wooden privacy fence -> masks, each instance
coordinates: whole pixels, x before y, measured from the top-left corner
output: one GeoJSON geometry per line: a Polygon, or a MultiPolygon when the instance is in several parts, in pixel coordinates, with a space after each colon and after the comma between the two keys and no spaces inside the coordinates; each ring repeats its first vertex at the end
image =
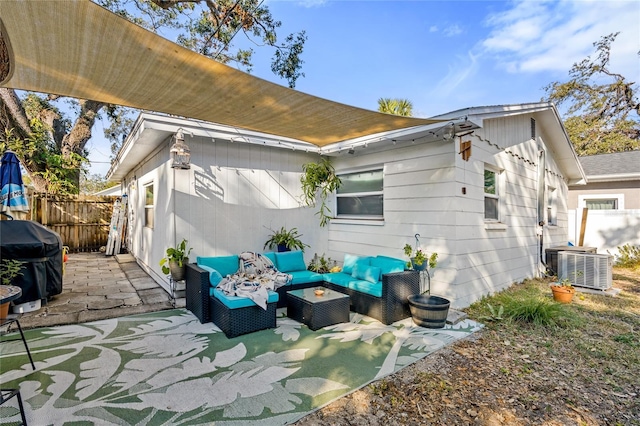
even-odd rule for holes
{"type": "Polygon", "coordinates": [[[108,237],[114,201],[119,197],[111,196],[69,195],[57,196],[35,193],[31,195],[31,220],[37,221],[53,231],[59,234],[64,245],[68,246],[71,252],[77,252],[98,251],[102,246],[106,246],[108,237]]]}

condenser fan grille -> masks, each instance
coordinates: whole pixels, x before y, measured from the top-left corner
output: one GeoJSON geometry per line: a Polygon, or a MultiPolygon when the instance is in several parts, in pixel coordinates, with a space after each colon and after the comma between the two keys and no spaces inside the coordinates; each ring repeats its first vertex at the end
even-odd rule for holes
{"type": "Polygon", "coordinates": [[[610,255],[586,253],[578,253],[562,251],[558,253],[559,259],[559,279],[568,278],[574,286],[590,288],[601,290],[606,290],[612,287],[612,269],[613,259],[610,255]]]}

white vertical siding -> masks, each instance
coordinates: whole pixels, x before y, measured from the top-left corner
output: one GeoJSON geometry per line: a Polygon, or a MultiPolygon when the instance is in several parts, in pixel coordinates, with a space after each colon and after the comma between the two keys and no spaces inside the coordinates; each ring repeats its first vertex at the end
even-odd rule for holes
{"type": "Polygon", "coordinates": [[[191,170],[170,169],[168,148],[154,155],[155,161],[148,161],[146,166],[131,173],[138,176],[138,200],[135,206],[137,219],[134,225],[134,254],[157,281],[166,281],[158,264],[168,246],[177,244],[185,237],[193,249],[189,257],[235,254],[244,251],[262,251],[271,229],[277,230],[283,226],[289,229],[296,227],[303,236],[302,241],[311,246],[306,252],[306,259],[310,260],[314,252],[326,251],[326,228],[320,228],[313,208],[302,207],[299,201],[301,193],[300,178],[303,163],[317,160],[317,156],[299,151],[217,140],[193,138],[188,142],[191,152],[191,170]],[[144,183],[152,180],[156,183],[156,224],[153,230],[144,227],[144,183]]]}

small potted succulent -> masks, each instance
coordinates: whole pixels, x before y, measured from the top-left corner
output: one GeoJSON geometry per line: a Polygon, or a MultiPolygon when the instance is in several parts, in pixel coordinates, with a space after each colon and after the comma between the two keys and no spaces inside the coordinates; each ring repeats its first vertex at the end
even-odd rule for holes
{"type": "Polygon", "coordinates": [[[175,247],[169,247],[166,251],[166,257],[160,260],[160,265],[164,274],[170,274],[174,281],[179,281],[184,280],[185,275],[186,265],[189,261],[188,255],[191,253],[192,248],[187,249],[187,240],[183,238],[182,242],[175,247]]]}

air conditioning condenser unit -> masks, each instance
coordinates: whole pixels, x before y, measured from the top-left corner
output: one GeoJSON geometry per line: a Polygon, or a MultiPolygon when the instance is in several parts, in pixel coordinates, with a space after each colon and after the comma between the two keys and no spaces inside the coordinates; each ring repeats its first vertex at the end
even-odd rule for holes
{"type": "Polygon", "coordinates": [[[559,279],[568,278],[574,286],[590,288],[600,290],[606,290],[612,287],[612,273],[613,257],[609,255],[601,254],[567,252],[558,252],[559,260],[559,279]]]}

